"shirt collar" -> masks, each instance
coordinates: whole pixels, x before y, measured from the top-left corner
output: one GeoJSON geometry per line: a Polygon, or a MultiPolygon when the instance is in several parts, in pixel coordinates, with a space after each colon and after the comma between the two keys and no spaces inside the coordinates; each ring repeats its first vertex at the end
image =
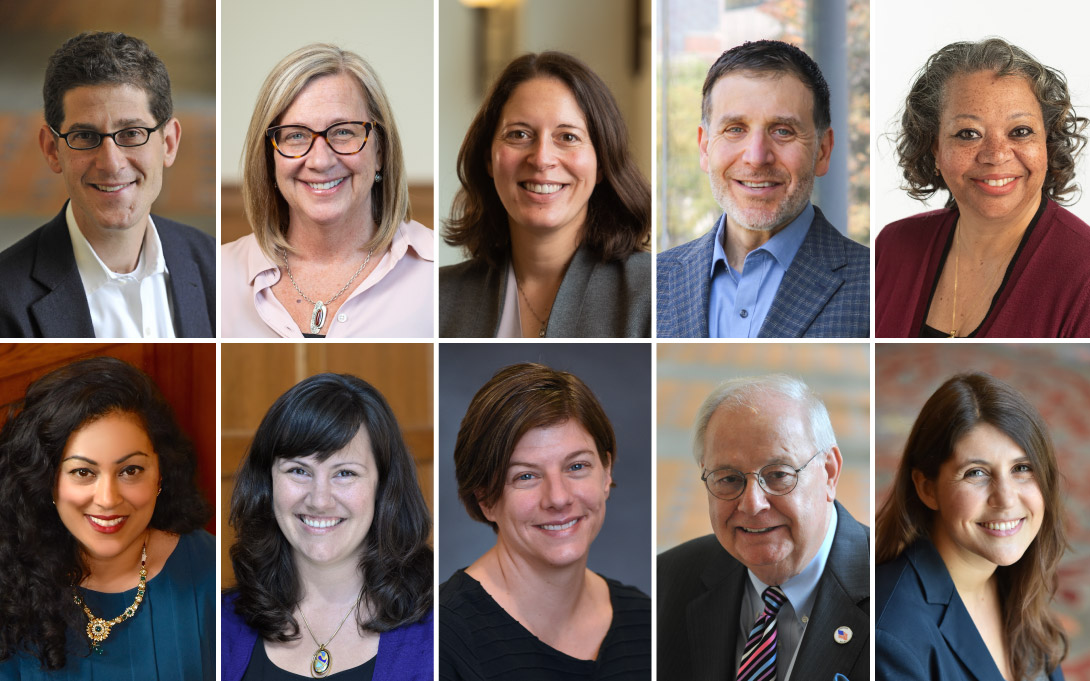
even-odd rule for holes
{"type": "Polygon", "coordinates": [[[109,283],[131,280],[141,281],[147,277],[168,272],[163,254],[160,240],[152,216],[148,214],[148,225],[144,235],[137,265],[133,272],[121,274],[111,271],[100,258],[79,228],[75,218],[70,200],[65,211],[66,221],[77,267],[87,292],[91,293],[109,283]]]}
{"type": "MultiPolygon", "coordinates": [[[[798,574],[780,586],[794,609],[797,617],[809,617],[813,605],[817,587],[824,570],[831,548],[837,524],[837,512],[834,504],[831,508],[829,526],[818,552],[806,567],[798,574]]],[[[768,586],[760,581],[751,571],[747,571],[752,585],[760,596],[768,586]]]]}
{"type": "MultiPolygon", "coordinates": [[[[782,269],[786,271],[790,266],[808,231],[813,221],[815,214],[813,205],[808,201],[805,207],[796,218],[785,227],[774,235],[764,244],[756,249],[766,251],[775,258],[782,269]]],[[[722,261],[724,268],[728,266],[724,246],[726,223],[726,214],[724,213],[719,220],[716,230],[710,276],[714,277],[717,264],[722,261]]]]}

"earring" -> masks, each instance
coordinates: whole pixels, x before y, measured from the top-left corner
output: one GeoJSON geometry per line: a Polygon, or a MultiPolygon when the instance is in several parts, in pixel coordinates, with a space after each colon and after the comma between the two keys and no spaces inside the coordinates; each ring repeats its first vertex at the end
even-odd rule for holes
{"type": "Polygon", "coordinates": [[[161,495],[162,490],[162,486],[160,484],[157,494],[157,498],[160,494],[161,495]]]}
{"type": "Polygon", "coordinates": [[[376,171],[374,181],[376,183],[381,183],[382,179],[382,175],[381,171],[376,171]]]}
{"type": "Polygon", "coordinates": [[[935,170],[934,172],[935,176],[941,176],[941,172],[937,165],[936,164],[935,170]]]}

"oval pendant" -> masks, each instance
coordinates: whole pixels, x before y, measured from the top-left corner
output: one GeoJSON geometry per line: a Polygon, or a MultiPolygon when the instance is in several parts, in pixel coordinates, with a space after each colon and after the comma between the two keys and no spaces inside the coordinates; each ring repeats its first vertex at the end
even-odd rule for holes
{"type": "Polygon", "coordinates": [[[315,334],[319,334],[322,327],[326,319],[327,308],[322,301],[318,301],[315,305],[312,312],[310,323],[310,333],[315,334]]]}
{"type": "Polygon", "coordinates": [[[329,670],[331,663],[331,656],[328,650],[323,645],[315,653],[312,658],[311,672],[314,677],[319,678],[325,675],[329,670]]]}

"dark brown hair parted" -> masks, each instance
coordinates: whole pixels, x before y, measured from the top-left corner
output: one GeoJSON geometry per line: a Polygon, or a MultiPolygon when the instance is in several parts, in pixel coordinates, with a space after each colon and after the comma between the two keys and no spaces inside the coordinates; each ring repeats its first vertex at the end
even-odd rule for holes
{"type": "Polygon", "coordinates": [[[474,396],[462,421],[455,445],[454,456],[459,497],[473,519],[498,528],[483,515],[481,504],[494,505],[504,493],[506,472],[516,444],[529,430],[560,424],[572,419],[577,420],[591,436],[603,465],[611,467],[616,458],[616,440],[612,426],[601,405],[588,387],[575,375],[535,363],[520,363],[500,369],[474,396]]]}
{"type": "Polygon", "coordinates": [[[157,125],[169,120],[173,114],[170,80],[165,65],[143,40],[120,33],[84,32],[68,40],[48,59],[43,89],[45,122],[57,132],[66,132],[61,129],[64,119],[63,99],[65,94],[76,87],[100,85],[131,85],[147,92],[149,109],[157,125]]]}
{"type": "Polygon", "coordinates": [[[937,477],[941,465],[952,456],[956,444],[978,424],[986,423],[1005,433],[1029,458],[1044,502],[1045,514],[1040,530],[1022,558],[1012,565],[997,567],[998,590],[1003,596],[1003,625],[1013,678],[1037,678],[1037,672],[1054,670],[1066,655],[1067,639],[1049,606],[1057,587],[1057,566],[1067,545],[1062,514],[1060,478],[1052,442],[1047,427],[1034,407],[1015,388],[985,373],[965,373],[952,376],[926,401],[911,430],[888,497],[877,514],[876,563],[881,564],[895,559],[917,538],[929,536],[935,513],[919,499],[911,474],[917,469],[930,481],[937,477]]]}
{"type": "MultiPolygon", "coordinates": [[[[915,199],[926,200],[940,190],[950,191],[944,178],[936,173],[936,162],[933,147],[938,137],[942,111],[947,85],[954,76],[990,70],[1000,77],[1017,76],[1024,78],[1040,104],[1045,127],[1048,168],[1043,187],[1046,196],[1059,203],[1069,202],[1065,197],[1079,189],[1075,181],[1075,158],[1087,141],[1082,132],[1089,121],[1075,113],[1064,74],[1042,64],[1026,51],[999,38],[993,37],[977,42],[958,42],[947,45],[931,56],[916,76],[905,102],[899,131],[896,136],[898,162],[903,172],[906,191],[915,199]]],[[[948,208],[956,204],[952,192],[945,203],[948,208]]]]}
{"type": "Polygon", "coordinates": [[[590,197],[582,241],[603,262],[622,259],[649,246],[651,223],[650,185],[640,172],[629,150],[627,129],[617,104],[605,83],[584,63],[565,53],[549,51],[538,54],[526,54],[512,61],[499,76],[471,124],[458,154],[457,169],[461,187],[456,194],[443,236],[447,244],[462,247],[470,257],[483,260],[493,267],[499,267],[507,258],[510,248],[508,216],[488,171],[491,148],[504,106],[518,85],[537,77],[556,78],[567,86],[584,114],[602,178],[590,197]]]}

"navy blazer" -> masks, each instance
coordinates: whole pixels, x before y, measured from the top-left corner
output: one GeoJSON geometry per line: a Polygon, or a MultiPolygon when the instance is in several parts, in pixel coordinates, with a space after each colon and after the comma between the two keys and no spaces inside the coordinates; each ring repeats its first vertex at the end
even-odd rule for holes
{"type": "MultiPolygon", "coordinates": [[[[739,617],[747,576],[747,568],[727,553],[713,534],[684,543],[657,556],[658,678],[692,681],[719,681],[735,678],[735,643],[739,636],[739,617]]],[[[870,608],[869,532],[837,502],[838,523],[825,569],[819,580],[811,615],[795,658],[793,678],[811,681],[834,681],[835,674],[843,674],[850,681],[867,681],[870,677],[870,608]],[[849,643],[836,644],[833,632],[846,625],[854,633],[849,643]]]]}
{"type": "MultiPolygon", "coordinates": [[[[880,681],[929,681],[936,678],[945,681],[1002,681],[1001,674],[962,601],[939,553],[928,539],[919,539],[894,560],[876,568],[876,675],[880,681]]],[[[1048,677],[1052,681],[1063,681],[1062,671],[1058,668],[1048,677]]]]}
{"type": "MultiPolygon", "coordinates": [[[[14,338],[96,337],[86,296],[76,263],[65,215],[66,205],[57,216],[0,254],[0,337],[14,338]]],[[[215,296],[216,254],[214,238],[194,228],[157,216],[153,216],[169,275],[169,291],[173,305],[174,330],[177,337],[215,337],[215,296]]]]}
{"type": "MultiPolygon", "coordinates": [[[[870,338],[870,249],[840,234],[826,219],[819,208],[815,206],[815,217],[793,261],[785,273],[758,336],[764,338],[827,337],[870,338]]],[[[708,316],[711,286],[710,272],[714,250],[715,228],[702,237],[657,255],[657,336],[661,338],[676,337],[709,337],[708,316]]]]}

